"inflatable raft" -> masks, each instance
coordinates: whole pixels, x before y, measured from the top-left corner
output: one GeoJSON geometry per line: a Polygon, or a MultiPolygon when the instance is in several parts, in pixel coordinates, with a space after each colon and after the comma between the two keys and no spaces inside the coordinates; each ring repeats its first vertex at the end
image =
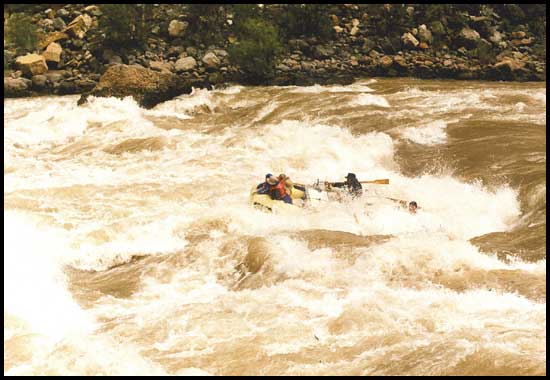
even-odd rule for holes
{"type": "Polygon", "coordinates": [[[256,186],[253,186],[250,193],[250,200],[252,205],[267,212],[282,213],[287,213],[285,214],[300,212],[301,209],[307,206],[319,204],[319,202],[328,200],[326,193],[324,194],[314,189],[303,187],[305,186],[294,185],[290,194],[294,204],[285,203],[283,200],[273,200],[268,194],[256,194],[256,186]]]}

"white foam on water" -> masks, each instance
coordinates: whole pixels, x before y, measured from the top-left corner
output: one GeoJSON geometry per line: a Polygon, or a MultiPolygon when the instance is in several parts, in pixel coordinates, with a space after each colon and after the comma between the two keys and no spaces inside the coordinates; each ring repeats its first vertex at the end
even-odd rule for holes
{"type": "Polygon", "coordinates": [[[384,96],[364,93],[355,96],[348,104],[348,105],[353,107],[362,106],[371,106],[371,105],[380,107],[389,108],[390,106],[389,102],[384,96]]]}
{"type": "MultiPolygon", "coordinates": [[[[30,212],[49,214],[49,227],[15,211],[5,211],[5,312],[27,322],[31,333],[43,334],[48,342],[36,341],[32,359],[8,370],[6,374],[224,374],[212,354],[244,350],[255,344],[270,355],[310,352],[308,347],[347,347],[383,335],[389,342],[377,348],[367,347],[364,354],[373,359],[389,355],[406,360],[406,353],[441,342],[442,366],[459,361],[463,355],[480,347],[496,347],[538,358],[545,349],[546,304],[503,289],[471,288],[458,292],[433,283],[441,273],[460,275],[469,271],[522,270],[539,277],[546,274],[545,260],[531,263],[517,259],[504,262],[492,253],[482,253],[467,240],[487,233],[512,230],[521,220],[518,192],[507,184],[490,191],[479,182],[466,183],[448,174],[404,177],[394,159],[395,143],[387,133],[352,134],[348,129],[307,118],[270,123],[261,122],[285,100],[278,98],[260,108],[253,126],[238,123],[212,135],[195,130],[157,128],[146,116],[174,115],[182,119],[192,117],[196,106],[257,105],[262,97],[246,98],[249,89],[235,87],[212,91],[200,90],[155,107],[152,111],[141,110],[132,99],[92,99],[87,106],[76,108],[76,98],[49,100],[52,110],[35,98],[9,102],[4,155],[16,170],[6,173],[5,198],[35,201],[40,207],[30,212]],[[364,184],[365,197],[351,201],[322,203],[290,215],[265,213],[249,205],[249,189],[263,180],[266,172],[288,174],[295,182],[342,181],[348,172],[354,172],[360,180],[390,178],[390,185],[364,184]],[[102,296],[86,311],[77,306],[66,286],[61,267],[68,264],[83,269],[101,270],[128,262],[135,255],[164,254],[172,260],[158,263],[139,278],[139,288],[129,297],[102,296]],[[316,229],[360,235],[393,235],[382,243],[359,245],[330,242],[313,249],[306,236],[316,229]],[[241,274],[237,267],[247,253],[247,238],[264,237],[269,251],[261,270],[242,281],[243,288],[235,289],[241,274]],[[161,149],[109,154],[102,149],[131,138],[163,137],[167,142],[161,149]],[[48,150],[84,136],[98,149],[76,155],[48,150]],[[195,368],[191,365],[170,371],[157,363],[190,360],[206,354],[213,367],[195,368]],[[414,216],[384,197],[417,201],[421,209],[414,216]],[[94,185],[94,191],[58,191],[73,184],[94,185]],[[73,226],[70,230],[53,227],[65,223],[73,226]],[[29,145],[23,148],[12,147],[18,141],[29,145]],[[52,112],[56,105],[64,112],[52,112]],[[400,344],[390,343],[397,336],[400,344]]],[[[401,96],[424,96],[432,102],[418,101],[413,110],[421,113],[473,107],[478,100],[493,108],[497,93],[457,95],[449,101],[447,93],[409,90],[401,96]]],[[[442,144],[449,117],[430,116],[429,124],[412,124],[401,132],[403,137],[424,145],[442,144]]],[[[399,103],[394,98],[369,93],[365,82],[353,89],[356,105],[385,107],[391,115],[399,103]]],[[[340,92],[353,86],[316,86],[307,91],[340,92]]],[[[5,323],[5,335],[12,338],[21,332],[5,323]]],[[[309,369],[332,371],[336,364],[324,363],[309,369]]],[[[354,358],[345,358],[342,365],[353,365],[354,358]]]]}
{"type": "Polygon", "coordinates": [[[215,92],[204,89],[197,89],[193,88],[190,94],[181,95],[171,100],[156,105],[149,113],[153,115],[160,116],[167,115],[176,116],[183,119],[188,119],[197,108],[202,107],[206,107],[211,110],[215,107],[216,103],[214,98],[215,92]]]}
{"type": "Polygon", "coordinates": [[[317,93],[317,94],[325,92],[332,93],[345,93],[343,92],[362,93],[373,92],[375,91],[364,83],[357,82],[348,86],[334,85],[322,85],[316,84],[311,86],[303,87],[296,86],[289,91],[292,93],[317,93]]]}
{"type": "Polygon", "coordinates": [[[405,128],[402,132],[402,136],[414,142],[419,144],[431,146],[445,143],[447,140],[447,135],[445,131],[447,124],[444,120],[437,120],[424,125],[426,126],[415,127],[411,127],[405,128]]]}
{"type": "Polygon", "coordinates": [[[55,339],[59,339],[69,334],[80,333],[90,331],[94,326],[92,321],[73,299],[66,287],[65,278],[61,269],[65,260],[75,252],[69,246],[67,238],[62,232],[50,227],[39,226],[34,218],[14,211],[4,211],[4,308],[10,313],[25,320],[31,327],[31,331],[55,339]]]}

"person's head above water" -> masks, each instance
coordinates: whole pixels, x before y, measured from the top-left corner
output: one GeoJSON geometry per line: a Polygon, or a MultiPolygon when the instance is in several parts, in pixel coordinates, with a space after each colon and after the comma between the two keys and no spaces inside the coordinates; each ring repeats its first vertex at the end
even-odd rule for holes
{"type": "Polygon", "coordinates": [[[414,213],[416,213],[416,211],[418,208],[417,202],[415,201],[411,201],[408,206],[408,208],[409,212],[414,213]]]}
{"type": "Polygon", "coordinates": [[[266,182],[271,185],[276,185],[278,183],[278,179],[270,173],[266,174],[266,182]]]}

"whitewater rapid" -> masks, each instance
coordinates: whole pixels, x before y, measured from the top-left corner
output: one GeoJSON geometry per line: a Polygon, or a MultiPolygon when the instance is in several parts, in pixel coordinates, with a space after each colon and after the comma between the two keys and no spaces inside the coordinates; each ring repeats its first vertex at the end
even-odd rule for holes
{"type": "MultiPolygon", "coordinates": [[[[524,185],[519,179],[526,168],[501,164],[507,171],[492,183],[492,169],[474,159],[484,150],[468,150],[486,127],[522,125],[537,135],[545,125],[545,87],[500,84],[457,86],[452,82],[367,80],[347,86],[245,88],[239,85],[212,91],[198,90],[144,111],[132,99],[94,98],[79,108],[75,96],[6,100],[4,106],[4,374],[162,375],[215,374],[375,375],[546,374],[546,260],[537,244],[531,250],[537,259],[522,256],[525,246],[510,237],[532,231],[542,221],[539,209],[546,180],[539,174],[524,185]],[[350,202],[327,202],[292,215],[265,213],[250,206],[247,192],[268,173],[285,173],[297,182],[342,181],[349,171],[366,180],[389,178],[390,185],[365,184],[365,197],[350,202]],[[386,198],[416,200],[422,209],[413,216],[386,198]],[[493,235],[510,236],[506,251],[493,235]],[[482,249],[472,241],[480,238],[487,242],[482,249]]],[[[530,165],[545,164],[545,153],[534,150],[541,158],[530,165]]]]}

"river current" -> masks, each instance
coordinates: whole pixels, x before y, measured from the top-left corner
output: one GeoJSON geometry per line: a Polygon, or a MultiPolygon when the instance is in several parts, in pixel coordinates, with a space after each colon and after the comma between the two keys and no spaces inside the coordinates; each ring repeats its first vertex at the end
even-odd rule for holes
{"type": "Polygon", "coordinates": [[[4,100],[4,374],[18,375],[546,375],[546,88],[544,83],[509,83],[378,78],[361,80],[349,86],[228,87],[209,91],[199,89],[145,111],[131,99],[93,98],[85,106],[77,106],[78,96],[46,97],[4,100]],[[269,173],[285,173],[296,182],[341,181],[351,171],[361,180],[389,179],[389,184],[365,184],[362,198],[321,203],[291,215],[266,213],[249,205],[249,191],[269,173]],[[412,215],[387,198],[415,200],[422,209],[412,215]]]}

